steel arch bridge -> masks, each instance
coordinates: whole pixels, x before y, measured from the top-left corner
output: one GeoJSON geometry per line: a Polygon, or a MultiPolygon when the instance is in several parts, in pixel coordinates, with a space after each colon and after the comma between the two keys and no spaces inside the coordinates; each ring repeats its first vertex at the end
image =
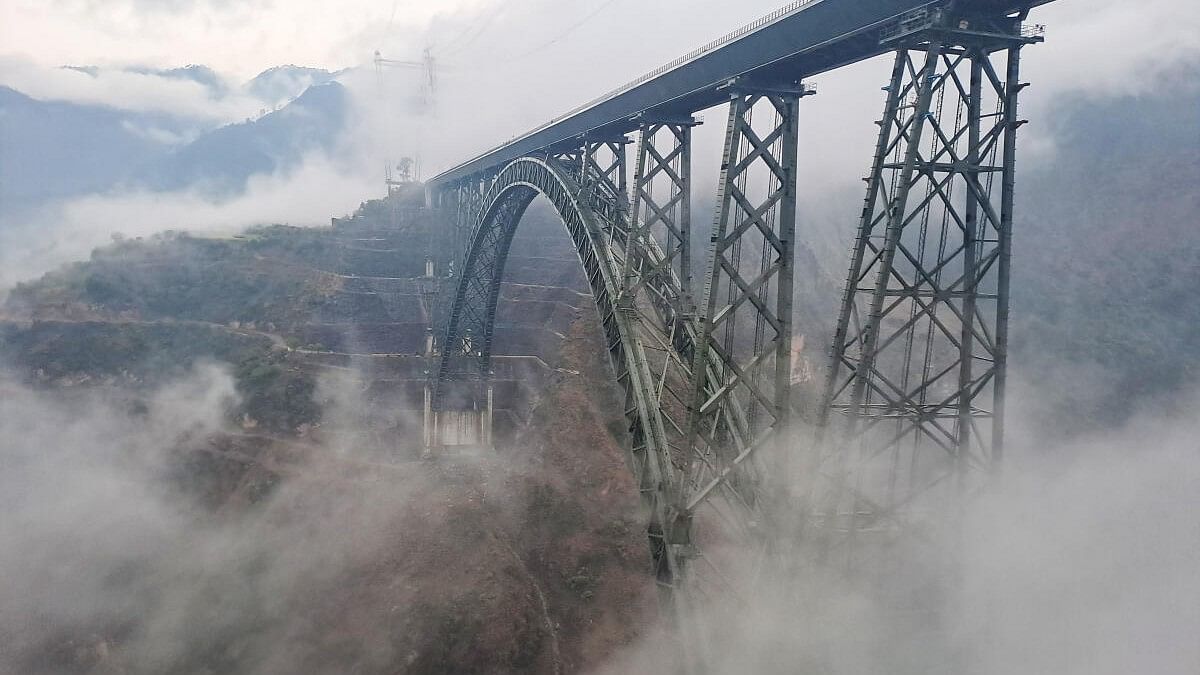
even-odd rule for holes
{"type": "Polygon", "coordinates": [[[655,579],[674,608],[744,590],[779,543],[799,537],[823,560],[854,567],[887,565],[887,547],[921,529],[949,527],[962,502],[986,486],[1002,455],[1012,225],[1021,48],[1042,41],[1040,28],[1023,23],[1032,7],[1050,0],[809,0],[791,4],[741,30],[432,179],[431,203],[454,217],[456,289],[449,299],[427,402],[427,444],[436,445],[439,413],[479,407],[489,380],[495,309],[512,236],[531,200],[544,195],[562,219],[582,263],[601,322],[629,428],[627,457],[643,501],[655,579]],[[805,77],[890,51],[894,58],[837,322],[824,393],[817,409],[804,412],[819,423],[803,433],[791,425],[793,279],[799,122],[805,77]],[[728,106],[715,207],[704,270],[697,279],[692,258],[692,131],[696,112],[719,105],[728,106]]]}

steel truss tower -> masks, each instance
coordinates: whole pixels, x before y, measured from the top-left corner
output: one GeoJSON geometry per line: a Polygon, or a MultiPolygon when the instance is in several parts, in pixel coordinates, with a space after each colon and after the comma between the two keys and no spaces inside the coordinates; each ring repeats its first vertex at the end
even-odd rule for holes
{"type": "Polygon", "coordinates": [[[950,527],[963,502],[986,485],[1002,455],[1016,133],[1023,122],[1017,118],[1020,49],[1041,39],[1040,31],[1023,28],[1020,17],[984,18],[922,10],[907,16],[884,34],[897,50],[873,161],[838,318],[821,415],[822,434],[809,518],[828,560],[853,567],[878,561],[888,545],[912,536],[914,527],[950,527]]]}
{"type": "Polygon", "coordinates": [[[625,276],[627,287],[635,294],[639,285],[674,275],[675,284],[650,284],[653,289],[664,290],[669,286],[676,288],[681,295],[677,297],[658,295],[654,302],[665,311],[676,309],[683,315],[690,314],[692,285],[691,256],[691,128],[699,123],[689,115],[675,119],[666,116],[644,116],[639,124],[635,173],[632,200],[632,238],[647,242],[654,241],[662,252],[661,259],[635,261],[646,264],[646,269],[635,269],[635,262],[631,257],[626,259],[625,276]]]}

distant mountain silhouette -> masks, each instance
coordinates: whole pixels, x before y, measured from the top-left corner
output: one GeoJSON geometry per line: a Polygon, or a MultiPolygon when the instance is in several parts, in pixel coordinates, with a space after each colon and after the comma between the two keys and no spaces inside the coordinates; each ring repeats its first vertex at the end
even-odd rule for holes
{"type": "MultiPolygon", "coordinates": [[[[308,88],[292,102],[259,118],[211,129],[196,128],[196,120],[176,118],[166,113],[135,112],[96,105],[37,100],[8,87],[0,86],[0,215],[10,216],[55,200],[131,187],[165,191],[195,187],[215,196],[240,192],[251,175],[285,170],[299,162],[304,153],[317,148],[331,149],[344,124],[348,99],[341,84],[329,81],[308,88]]],[[[258,88],[280,92],[302,75],[319,79],[324,71],[293,73],[286,66],[273,75],[270,70],[256,78],[258,88]]],[[[210,86],[221,86],[214,72],[199,65],[157,73],[189,79],[210,86]]]]}
{"type": "Polygon", "coordinates": [[[271,105],[285,102],[295,97],[311,86],[330,82],[339,74],[322,69],[298,66],[290,64],[269,68],[245,83],[244,90],[249,94],[271,105]]]}
{"type": "Polygon", "coordinates": [[[159,69],[144,67],[127,68],[128,71],[161,76],[174,79],[190,80],[206,87],[217,97],[223,96],[230,90],[224,79],[209,67],[202,65],[192,64],[182,67],[167,69],[159,69]]]}
{"type": "Polygon", "coordinates": [[[344,124],[347,102],[344,87],[335,81],[310,87],[290,104],[255,120],[224,126],[202,135],[194,141],[171,152],[138,173],[137,182],[156,190],[173,190],[195,187],[215,196],[239,192],[251,175],[281,171],[298,164],[304,154],[313,149],[331,150],[344,124]]]}
{"type": "Polygon", "coordinates": [[[124,112],[103,106],[36,100],[8,87],[0,86],[0,211],[11,213],[49,201],[81,194],[107,190],[129,175],[131,169],[163,155],[169,147],[162,140],[162,136],[182,132],[184,124],[165,114],[124,112]],[[152,130],[165,132],[156,137],[152,130]]]}

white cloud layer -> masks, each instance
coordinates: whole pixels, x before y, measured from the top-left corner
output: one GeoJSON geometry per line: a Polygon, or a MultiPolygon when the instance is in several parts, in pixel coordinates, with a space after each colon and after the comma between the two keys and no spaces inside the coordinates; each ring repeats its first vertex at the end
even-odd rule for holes
{"type": "MultiPolygon", "coordinates": [[[[1144,415],[1119,430],[1058,445],[1026,435],[1026,444],[1006,460],[1006,480],[967,509],[960,532],[941,539],[927,529],[885,549],[877,579],[849,584],[842,565],[810,563],[803,549],[781,554],[780,570],[767,571],[735,602],[723,597],[699,604],[692,650],[705,656],[702,672],[710,675],[810,673],[915,675],[931,673],[1097,675],[1140,673],[1192,674],[1200,664],[1200,578],[1194,571],[1200,548],[1194,485],[1200,480],[1200,455],[1195,451],[1200,424],[1188,415],[1144,415]]],[[[650,637],[597,673],[667,672],[679,653],[663,640],[650,637]]],[[[1020,430],[1023,421],[1014,418],[1008,426],[1020,430]]]]}
{"type": "Polygon", "coordinates": [[[43,66],[25,58],[0,56],[0,84],[13,88],[35,99],[63,101],[87,105],[98,105],[128,111],[163,113],[189,120],[205,121],[215,125],[239,120],[255,115],[263,106],[263,102],[233,90],[221,97],[200,82],[153,73],[145,73],[119,69],[99,69],[94,74],[71,68],[43,66]]]}
{"type": "Polygon", "coordinates": [[[272,66],[290,63],[337,68],[366,62],[391,27],[396,30],[426,23],[432,16],[484,4],[478,0],[397,0],[393,3],[379,0],[348,0],[341,2],[319,2],[315,0],[270,1],[186,0],[155,2],[139,0],[8,0],[0,5],[0,50],[27,55],[46,65],[69,63],[109,64],[148,63],[178,66],[201,62],[244,79],[272,66]]]}
{"type": "Polygon", "coordinates": [[[194,233],[231,234],[255,224],[328,225],[330,215],[351,213],[362,200],[381,191],[378,178],[350,170],[319,153],[312,153],[297,170],[285,174],[252,176],[244,194],[227,200],[214,200],[194,191],[170,192],[142,191],[84,197],[46,208],[26,220],[0,226],[0,287],[8,287],[17,282],[33,278],[63,263],[86,259],[94,248],[107,243],[114,234],[134,238],[168,230],[186,231],[194,233]]]}

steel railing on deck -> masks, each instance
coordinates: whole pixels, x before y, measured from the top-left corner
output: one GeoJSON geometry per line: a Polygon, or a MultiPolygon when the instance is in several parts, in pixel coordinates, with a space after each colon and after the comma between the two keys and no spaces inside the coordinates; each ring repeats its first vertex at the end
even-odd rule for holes
{"type": "Polygon", "coordinates": [[[1022,23],[1020,26],[1020,36],[1026,38],[1044,38],[1046,30],[1045,24],[1030,24],[1022,23]]]}

